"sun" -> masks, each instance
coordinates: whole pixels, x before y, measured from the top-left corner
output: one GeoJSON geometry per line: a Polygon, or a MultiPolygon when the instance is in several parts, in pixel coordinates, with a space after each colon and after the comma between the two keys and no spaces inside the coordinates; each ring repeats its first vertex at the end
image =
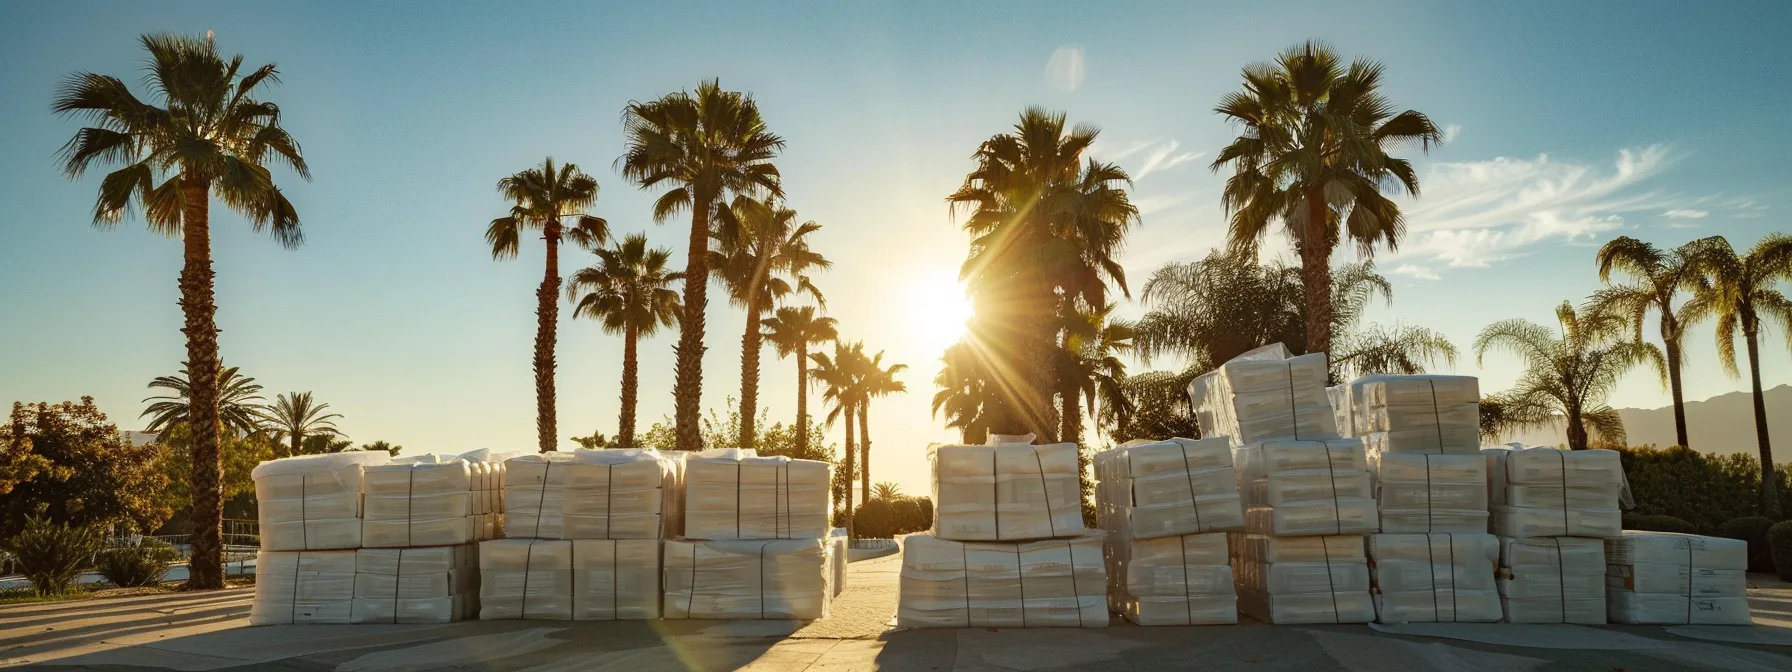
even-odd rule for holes
{"type": "Polygon", "coordinates": [[[959,340],[965,331],[965,323],[972,315],[971,303],[965,295],[963,286],[958,280],[956,268],[941,267],[919,271],[905,286],[904,330],[908,341],[928,352],[940,353],[959,340]]]}

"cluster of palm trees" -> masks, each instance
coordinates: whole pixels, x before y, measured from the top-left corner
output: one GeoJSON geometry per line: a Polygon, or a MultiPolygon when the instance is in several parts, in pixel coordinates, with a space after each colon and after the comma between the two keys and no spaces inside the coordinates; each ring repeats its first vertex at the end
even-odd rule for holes
{"type": "MultiPolygon", "coordinates": [[[[403,447],[382,440],[356,447],[334,423],[344,416],[329,411],[329,404],[317,401],[310,391],[279,394],[271,404],[261,394],[263,387],[254,378],[242,375],[237,366],[221,369],[217,383],[219,428],[222,434],[241,438],[264,434],[276,443],[275,457],[344,452],[348,450],[378,450],[397,456],[403,447]]],[[[154,378],[148,385],[151,389],[166,389],[170,394],[151,396],[143,401],[149,405],[141,415],[150,419],[146,431],[158,435],[158,441],[166,441],[176,428],[185,428],[188,436],[192,435],[193,391],[189,370],[184,368],[178,374],[154,378]]]]}

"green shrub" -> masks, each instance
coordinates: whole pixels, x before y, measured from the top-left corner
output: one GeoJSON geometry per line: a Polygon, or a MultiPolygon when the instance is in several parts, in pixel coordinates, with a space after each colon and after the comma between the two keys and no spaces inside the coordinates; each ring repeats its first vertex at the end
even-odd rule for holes
{"type": "Polygon", "coordinates": [[[119,587],[139,587],[159,584],[169,567],[180,558],[179,552],[167,543],[151,538],[144,538],[137,542],[117,545],[102,552],[97,558],[96,569],[110,583],[119,587]]]}
{"type": "MultiPolygon", "coordinates": [[[[1679,447],[1660,449],[1650,446],[1618,448],[1636,504],[1633,515],[1671,515],[1692,523],[1700,534],[1715,534],[1725,521],[1759,514],[1760,467],[1757,457],[1745,454],[1715,455],[1679,447]]],[[[1792,465],[1782,465],[1776,471],[1782,510],[1792,511],[1792,465]]]]}
{"type": "Polygon", "coordinates": [[[6,542],[6,550],[13,556],[21,572],[30,582],[38,595],[54,595],[66,592],[77,578],[89,565],[94,555],[104,548],[105,536],[100,528],[88,526],[76,526],[52,522],[46,518],[34,515],[27,517],[23,527],[19,533],[6,542]]]}
{"type": "Polygon", "coordinates": [[[1691,523],[1683,519],[1669,515],[1649,515],[1631,516],[1627,515],[1623,519],[1623,529],[1632,530],[1696,534],[1698,529],[1691,523]]]}
{"type": "Polygon", "coordinates": [[[892,538],[896,526],[895,513],[890,502],[882,499],[872,499],[863,503],[854,513],[855,532],[858,538],[870,538],[875,539],[892,538]]]}
{"type": "Polygon", "coordinates": [[[1768,538],[1770,553],[1776,572],[1782,580],[1792,581],[1792,520],[1788,520],[1776,524],[1769,529],[1768,538]]]}
{"type": "Polygon", "coordinates": [[[1749,516],[1726,521],[1718,529],[1716,536],[1747,541],[1748,563],[1748,571],[1773,572],[1773,565],[1767,541],[1768,530],[1775,524],[1773,520],[1761,516],[1749,516]]]}

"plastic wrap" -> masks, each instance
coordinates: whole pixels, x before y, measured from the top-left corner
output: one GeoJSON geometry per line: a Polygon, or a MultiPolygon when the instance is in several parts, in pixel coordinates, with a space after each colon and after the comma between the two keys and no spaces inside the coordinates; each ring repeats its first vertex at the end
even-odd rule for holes
{"type": "Polygon", "coordinates": [[[1339,433],[1325,386],[1329,373],[1326,356],[1321,353],[1289,357],[1285,347],[1275,344],[1245,353],[1191,382],[1189,392],[1203,436],[1227,436],[1236,444],[1248,444],[1275,439],[1320,439],[1337,438],[1339,433]]]}
{"type": "Polygon", "coordinates": [[[1682,595],[1643,593],[1620,590],[1609,593],[1608,616],[1611,622],[1631,624],[1751,625],[1752,621],[1748,599],[1740,596],[1720,597],[1689,597],[1682,595]]]}
{"type": "Polygon", "coordinates": [[[1109,606],[1139,625],[1195,625],[1236,623],[1236,595],[1225,533],[1207,533],[1149,539],[1131,539],[1109,535],[1107,541],[1107,569],[1110,579],[1109,606]]]}
{"type": "Polygon", "coordinates": [[[249,619],[250,625],[295,624],[346,624],[351,622],[356,584],[356,550],[318,551],[273,551],[265,549],[258,553],[256,567],[257,581],[249,619]]]}
{"type": "Polygon", "coordinates": [[[1097,478],[1096,496],[1100,525],[1111,537],[1124,536],[1146,539],[1242,528],[1243,518],[1228,441],[1222,439],[1175,439],[1159,442],[1142,442],[1095,454],[1094,464],[1097,478]]]}
{"type": "Polygon", "coordinates": [[[1274,595],[1241,586],[1238,591],[1238,611],[1265,623],[1280,624],[1367,623],[1375,619],[1375,606],[1369,593],[1365,591],[1274,595]]]}
{"type": "Polygon", "coordinates": [[[657,540],[559,540],[505,539],[482,542],[479,546],[481,620],[535,619],[540,620],[633,620],[659,618],[660,610],[661,541],[657,540]]]}
{"type": "Polygon", "coordinates": [[[444,623],[476,617],[478,613],[478,552],[474,544],[436,547],[360,549],[356,554],[356,572],[351,622],[356,623],[444,623]]]}
{"type": "Polygon", "coordinates": [[[251,477],[255,484],[262,549],[268,551],[353,549],[361,546],[361,500],[364,467],[386,463],[390,458],[385,452],[352,452],[284,458],[261,463],[251,471],[251,477]]]}
{"type": "Polygon", "coordinates": [[[685,459],[685,537],[696,539],[820,539],[829,533],[831,466],[826,462],[778,457],[758,457],[752,450],[707,450],[685,459]]]}
{"type": "Polygon", "coordinates": [[[1613,622],[1631,624],[1749,624],[1750,618],[1746,595],[1747,544],[1742,540],[1660,532],[1624,531],[1619,538],[1604,540],[1607,568],[1608,616],[1613,622]]]}
{"type": "Polygon", "coordinates": [[[1602,624],[1606,622],[1606,570],[1603,540],[1569,537],[1545,538],[1502,538],[1500,542],[1500,567],[1496,576],[1496,584],[1502,599],[1506,623],[1551,623],[1602,624]]]}
{"type": "Polygon", "coordinates": [[[1103,627],[1109,624],[1106,574],[1104,570],[1102,532],[1096,530],[1074,538],[1014,543],[959,542],[922,534],[903,536],[897,624],[903,627],[1103,627]]]}
{"type": "Polygon", "coordinates": [[[1369,557],[1376,591],[1377,621],[1383,623],[1430,622],[1498,622],[1503,615],[1495,579],[1499,550],[1498,538],[1485,533],[1464,534],[1379,534],[1368,537],[1369,557]]]}
{"type": "Polygon", "coordinates": [[[1503,537],[1571,536],[1601,538],[1617,537],[1621,529],[1619,498],[1623,481],[1622,467],[1617,452],[1608,450],[1567,451],[1545,448],[1510,449],[1490,448],[1482,451],[1488,466],[1491,504],[1491,532],[1503,537]]]}
{"type": "Polygon", "coordinates": [[[1374,605],[1370,597],[1370,577],[1362,537],[1353,535],[1296,537],[1277,537],[1251,533],[1231,533],[1229,542],[1240,612],[1271,623],[1363,623],[1374,619],[1374,605]]]}
{"type": "Polygon", "coordinates": [[[495,533],[497,511],[494,479],[490,478],[490,467],[486,463],[452,459],[447,461],[423,460],[372,466],[365,468],[362,532],[362,546],[369,547],[447,546],[483,540],[495,533]]]}
{"type": "Polygon", "coordinates": [[[1010,541],[1076,537],[1084,533],[1076,443],[1044,445],[1008,444],[985,446],[943,446],[932,450],[931,461],[935,514],[933,535],[943,539],[966,541],[1010,541]]]}
{"type": "Polygon", "coordinates": [[[659,539],[674,531],[676,516],[666,515],[680,495],[677,462],[655,451],[638,449],[607,449],[522,455],[506,461],[504,500],[506,535],[512,538],[566,539],[659,539]]]}
{"type": "Polygon", "coordinates": [[[1372,452],[1447,454],[1475,454],[1480,448],[1478,380],[1474,377],[1449,375],[1375,375],[1358,379],[1349,385],[1348,402],[1353,414],[1354,435],[1363,439],[1372,452]]]}
{"type": "Polygon", "coordinates": [[[765,540],[665,541],[664,618],[757,619],[813,620],[827,617],[830,598],[828,555],[832,546],[820,538],[811,539],[765,540]]]}
{"type": "Polygon", "coordinates": [[[1238,446],[1233,454],[1240,476],[1239,485],[1245,507],[1246,531],[1275,536],[1335,535],[1372,533],[1381,529],[1362,443],[1355,439],[1333,439],[1325,440],[1281,440],[1238,446]]]}
{"type": "Polygon", "coordinates": [[[1461,534],[1486,532],[1489,524],[1489,502],[1485,460],[1479,455],[1384,453],[1373,455],[1372,462],[1377,474],[1379,514],[1383,533],[1438,533],[1461,534]]]}

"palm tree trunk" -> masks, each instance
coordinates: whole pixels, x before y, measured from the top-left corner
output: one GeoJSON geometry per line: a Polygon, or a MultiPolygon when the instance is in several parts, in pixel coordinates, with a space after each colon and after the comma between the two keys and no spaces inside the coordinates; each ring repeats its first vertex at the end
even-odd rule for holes
{"type": "Polygon", "coordinates": [[[195,589],[218,589],[224,586],[222,548],[222,473],[218,400],[219,359],[209,225],[209,191],[207,183],[193,178],[183,178],[184,203],[182,228],[184,263],[179,280],[184,321],[183,332],[187,338],[190,393],[188,425],[192,435],[192,463],[191,556],[187,587],[195,589]]]}
{"type": "Polygon", "coordinates": [[[1682,382],[1681,361],[1681,352],[1679,344],[1673,340],[1665,342],[1666,357],[1668,369],[1676,430],[1677,445],[1685,447],[1689,446],[1682,382]]]}
{"type": "Polygon", "coordinates": [[[1302,263],[1301,274],[1307,307],[1306,324],[1306,353],[1325,353],[1329,362],[1332,343],[1331,329],[1333,314],[1331,298],[1330,247],[1327,243],[1328,211],[1322,188],[1313,188],[1306,194],[1309,208],[1307,227],[1303,241],[1299,246],[1302,263]]]}
{"type": "Polygon", "coordinates": [[[679,342],[675,349],[676,361],[675,384],[675,412],[674,417],[677,449],[691,451],[703,448],[699,424],[701,411],[702,361],[705,350],[704,339],[707,297],[710,208],[715,200],[715,194],[694,194],[692,224],[688,242],[687,266],[683,283],[683,313],[681,317],[679,342]]]}
{"type": "Polygon", "coordinates": [[[538,292],[538,330],[535,347],[534,366],[537,400],[538,445],[540,452],[556,451],[556,418],[554,376],[558,296],[560,281],[558,266],[559,223],[551,220],[545,228],[546,258],[544,278],[538,292]]]}
{"type": "Polygon", "coordinates": [[[809,454],[808,418],[806,409],[807,395],[807,370],[806,366],[807,356],[806,340],[798,342],[797,351],[797,408],[796,423],[797,439],[796,439],[798,454],[806,459],[809,454]]]}
{"type": "Polygon", "coordinates": [[[851,405],[847,405],[842,408],[845,422],[845,444],[844,467],[846,475],[843,480],[845,484],[844,500],[845,526],[849,540],[854,538],[853,511],[853,504],[851,496],[851,487],[855,469],[855,451],[853,418],[855,409],[851,405]]]}
{"type": "Polygon", "coordinates": [[[1062,410],[1060,416],[1061,420],[1058,435],[1058,441],[1080,443],[1082,419],[1078,402],[1079,391],[1077,381],[1070,379],[1061,380],[1059,393],[1062,410]]]}
{"type": "Polygon", "coordinates": [[[739,444],[742,449],[755,447],[755,420],[757,408],[756,400],[759,375],[761,334],[760,329],[760,303],[755,297],[749,301],[746,326],[742,341],[741,366],[741,389],[740,412],[741,418],[739,444]]]}
{"type": "Polygon", "coordinates": [[[1581,410],[1577,405],[1567,409],[1567,421],[1566,436],[1569,450],[1584,450],[1588,448],[1588,434],[1583,423],[1583,415],[1581,410]]]}
{"type": "Polygon", "coordinates": [[[625,333],[625,347],[621,387],[621,404],[617,442],[620,447],[635,447],[635,428],[638,382],[638,366],[637,349],[639,334],[639,327],[630,323],[625,333]]]}
{"type": "Polygon", "coordinates": [[[290,447],[288,456],[297,456],[301,454],[303,439],[303,433],[296,428],[290,433],[289,439],[290,447]]]}
{"type": "Polygon", "coordinates": [[[861,504],[868,502],[871,493],[870,458],[870,451],[871,441],[869,437],[868,420],[868,405],[868,400],[859,406],[858,411],[860,430],[859,434],[860,450],[861,504]]]}
{"type": "Polygon", "coordinates": [[[1751,377],[1755,423],[1762,474],[1760,510],[1764,516],[1778,521],[1780,512],[1777,483],[1768,430],[1759,363],[1758,340],[1758,320],[1746,320],[1756,324],[1745,324],[1744,331],[1751,377]]]}

